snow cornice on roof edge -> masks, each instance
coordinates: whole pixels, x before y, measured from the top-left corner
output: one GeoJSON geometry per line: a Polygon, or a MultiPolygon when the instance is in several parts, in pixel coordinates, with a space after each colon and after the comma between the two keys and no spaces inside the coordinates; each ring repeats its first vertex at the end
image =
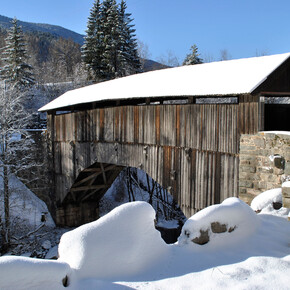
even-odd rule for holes
{"type": "Polygon", "coordinates": [[[96,84],[73,90],[67,92],[46,105],[39,109],[39,111],[49,111],[67,107],[96,102],[145,98],[162,98],[195,96],[198,97],[231,96],[245,94],[250,94],[260,86],[267,78],[275,70],[290,57],[290,53],[233,60],[170,68],[137,74],[96,84]]]}

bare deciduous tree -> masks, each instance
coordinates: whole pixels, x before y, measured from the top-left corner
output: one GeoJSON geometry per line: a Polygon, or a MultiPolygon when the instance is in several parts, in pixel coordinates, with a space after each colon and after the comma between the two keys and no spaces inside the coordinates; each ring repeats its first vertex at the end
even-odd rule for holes
{"type": "Polygon", "coordinates": [[[1,185],[0,192],[3,199],[3,206],[0,207],[4,210],[4,215],[2,215],[0,220],[2,244],[2,251],[6,251],[10,244],[11,233],[10,222],[10,204],[9,198],[11,193],[10,191],[9,176],[12,174],[16,174],[21,170],[35,165],[32,156],[30,149],[32,144],[32,141],[27,130],[30,124],[30,115],[26,113],[23,107],[23,93],[16,87],[11,85],[7,86],[5,82],[2,85],[0,93],[0,110],[1,114],[0,123],[0,171],[1,185]]]}

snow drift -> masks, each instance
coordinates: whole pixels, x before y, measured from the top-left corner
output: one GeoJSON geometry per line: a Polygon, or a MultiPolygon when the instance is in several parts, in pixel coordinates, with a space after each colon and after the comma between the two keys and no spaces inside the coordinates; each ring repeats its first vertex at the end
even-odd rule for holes
{"type": "Polygon", "coordinates": [[[110,213],[96,221],[82,226],[70,232],[64,234],[61,239],[59,246],[59,261],[68,263],[74,271],[74,275],[78,278],[88,278],[92,277],[100,279],[116,278],[132,276],[144,271],[151,265],[158,261],[158,259],[164,256],[167,250],[167,246],[154,226],[155,212],[153,208],[146,202],[132,202],[120,206],[111,211],[110,213]]]}
{"type": "Polygon", "coordinates": [[[0,258],[0,289],[10,290],[21,289],[59,289],[63,288],[63,279],[67,276],[70,271],[70,268],[68,264],[62,262],[28,258],[24,257],[9,256],[0,258]]]}
{"type": "Polygon", "coordinates": [[[272,206],[273,202],[278,203],[282,203],[282,189],[280,188],[276,188],[274,189],[268,190],[260,194],[253,199],[251,203],[251,208],[256,211],[260,211],[267,207],[272,206]]]}
{"type": "Polygon", "coordinates": [[[82,226],[62,236],[59,248],[60,258],[56,261],[46,261],[28,258],[0,257],[0,289],[63,289],[63,279],[67,277],[69,289],[171,289],[267,289],[287,289],[290,265],[290,224],[285,218],[269,215],[255,213],[248,205],[236,198],[229,198],[219,205],[213,205],[199,212],[190,218],[185,224],[178,242],[172,245],[168,245],[161,239],[160,234],[154,227],[155,212],[151,206],[145,202],[134,202],[122,205],[97,221],[82,226]],[[200,236],[201,231],[207,231],[209,238],[209,242],[201,246],[191,241],[200,236]],[[219,223],[221,230],[217,232],[215,225],[219,223]]]}
{"type": "Polygon", "coordinates": [[[206,208],[197,213],[187,220],[182,229],[178,242],[180,245],[187,244],[192,244],[192,242],[199,244],[205,244],[209,242],[216,244],[220,242],[224,248],[226,243],[234,243],[234,240],[247,237],[255,231],[259,224],[259,220],[254,212],[247,204],[235,197],[227,198],[223,203],[217,205],[213,205],[206,208]]]}
{"type": "MultiPolygon", "coordinates": [[[[290,212],[290,209],[282,207],[282,188],[277,188],[269,190],[268,190],[260,194],[253,199],[251,203],[251,208],[255,211],[261,214],[269,214],[283,217],[287,218],[287,216],[290,212]]],[[[282,187],[286,187],[289,186],[289,182],[282,183],[282,187]]]]}
{"type": "MultiPolygon", "coordinates": [[[[18,230],[21,231],[27,228],[35,228],[42,224],[42,218],[45,218],[45,225],[49,227],[55,227],[55,224],[52,218],[44,201],[40,199],[21,182],[15,175],[11,174],[9,177],[9,184],[11,193],[10,198],[10,214],[11,222],[19,224],[18,230]]],[[[3,207],[3,195],[0,190],[0,209],[2,213],[4,212],[3,207]]],[[[0,178],[0,188],[3,188],[3,180],[4,179],[0,178]]]]}

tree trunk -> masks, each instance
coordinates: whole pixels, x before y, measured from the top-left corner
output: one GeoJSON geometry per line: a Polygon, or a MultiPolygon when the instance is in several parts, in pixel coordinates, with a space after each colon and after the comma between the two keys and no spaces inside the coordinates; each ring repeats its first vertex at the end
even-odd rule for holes
{"type": "Polygon", "coordinates": [[[3,172],[4,190],[4,213],[3,232],[3,245],[2,250],[5,252],[9,248],[10,244],[10,213],[9,194],[8,174],[8,170],[7,166],[4,166],[3,172]]]}

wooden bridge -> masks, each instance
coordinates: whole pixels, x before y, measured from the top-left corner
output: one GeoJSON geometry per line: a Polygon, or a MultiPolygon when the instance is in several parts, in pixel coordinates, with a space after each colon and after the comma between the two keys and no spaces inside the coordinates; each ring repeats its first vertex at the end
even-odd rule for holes
{"type": "Polygon", "coordinates": [[[241,134],[254,134],[264,129],[265,96],[290,96],[290,54],[279,55],[174,68],[135,75],[86,87],[68,92],[41,109],[48,112],[48,128],[52,143],[52,164],[54,171],[55,191],[57,203],[57,223],[61,225],[77,225],[96,219],[98,215],[98,202],[123,168],[128,166],[142,169],[171,193],[187,217],[199,210],[214,203],[218,203],[230,196],[238,196],[239,168],[239,143],[241,134]]]}

